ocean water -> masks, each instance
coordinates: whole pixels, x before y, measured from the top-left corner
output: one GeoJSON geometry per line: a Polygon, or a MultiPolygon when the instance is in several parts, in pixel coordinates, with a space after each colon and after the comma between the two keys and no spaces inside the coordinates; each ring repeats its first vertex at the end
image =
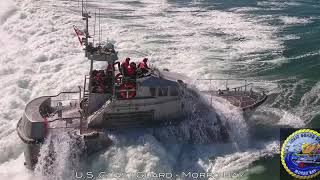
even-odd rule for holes
{"type": "MultiPolygon", "coordinates": [[[[187,75],[194,80],[198,78],[246,78],[257,81],[256,87],[270,94],[269,99],[249,118],[244,118],[241,113],[227,104],[217,101],[213,103],[215,113],[221,115],[230,125],[232,141],[227,143],[212,143],[208,137],[200,133],[190,133],[194,124],[185,123],[179,131],[169,129],[165,130],[125,131],[111,134],[116,144],[105,151],[96,154],[84,162],[74,162],[67,158],[72,152],[68,138],[64,136],[54,140],[61,150],[52,173],[44,177],[41,165],[45,158],[41,157],[35,173],[24,168],[23,145],[15,132],[15,128],[27,102],[38,96],[57,93],[64,90],[71,90],[82,84],[84,75],[88,72],[89,62],[83,57],[83,53],[72,28],[73,25],[83,26],[78,1],[56,0],[0,0],[0,7],[0,83],[0,167],[0,179],[74,179],[74,171],[81,168],[81,172],[111,171],[116,172],[166,172],[175,174],[174,179],[188,179],[181,174],[187,172],[219,173],[221,179],[279,179],[279,127],[319,127],[320,89],[320,18],[320,6],[317,0],[298,1],[256,0],[233,1],[229,0],[157,0],[87,0],[87,8],[93,13],[101,7],[101,18],[102,36],[115,43],[121,58],[129,56],[135,61],[147,55],[154,65],[187,75]],[[187,141],[167,142],[173,136],[187,141]],[[226,176],[231,172],[239,173],[237,178],[226,176]],[[194,143],[187,143],[188,139],[195,139],[194,143]]],[[[199,126],[210,126],[215,119],[213,115],[205,121],[199,122],[199,126]]],[[[44,155],[48,147],[46,143],[41,151],[44,155]]]]}

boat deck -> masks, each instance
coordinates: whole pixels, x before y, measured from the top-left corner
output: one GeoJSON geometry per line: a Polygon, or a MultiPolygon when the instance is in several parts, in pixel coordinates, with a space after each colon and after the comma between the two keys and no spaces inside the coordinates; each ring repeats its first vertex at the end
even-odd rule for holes
{"type": "Polygon", "coordinates": [[[251,91],[252,92],[246,91],[229,91],[225,90],[223,91],[217,91],[217,96],[221,97],[229,101],[231,104],[240,108],[244,108],[253,106],[257,103],[264,99],[266,96],[266,95],[251,91]]]}
{"type": "MultiPolygon", "coordinates": [[[[257,107],[262,104],[266,100],[268,96],[263,92],[261,93],[255,91],[254,92],[252,87],[254,83],[247,83],[247,80],[244,81],[244,85],[231,88],[228,87],[228,81],[230,81],[230,79],[199,79],[197,80],[202,81],[209,82],[209,89],[216,89],[214,90],[208,90],[200,91],[211,96],[215,96],[220,97],[225,99],[233,105],[237,107],[243,109],[241,110],[253,109],[257,107]],[[225,88],[224,90],[219,89],[213,86],[212,87],[213,81],[226,81],[225,88]]],[[[236,82],[240,79],[235,79],[236,82]]],[[[212,97],[211,100],[212,102],[212,97]]]]}
{"type": "Polygon", "coordinates": [[[80,132],[80,134],[85,134],[100,131],[102,130],[97,129],[93,129],[88,127],[88,119],[84,117],[81,113],[83,112],[81,108],[80,109],[80,104],[78,99],[71,99],[73,100],[67,99],[68,100],[59,98],[51,97],[50,102],[51,100],[50,107],[50,113],[46,113],[46,118],[43,119],[48,122],[48,129],[52,130],[59,129],[63,129],[76,130],[80,132]]]}
{"type": "Polygon", "coordinates": [[[61,113],[56,113],[49,117],[47,119],[49,123],[49,129],[58,129],[62,128],[78,130],[80,131],[80,134],[86,134],[94,132],[101,131],[100,129],[96,129],[90,128],[88,126],[88,119],[81,116],[81,112],[79,107],[69,108],[71,107],[64,107],[61,113]]]}

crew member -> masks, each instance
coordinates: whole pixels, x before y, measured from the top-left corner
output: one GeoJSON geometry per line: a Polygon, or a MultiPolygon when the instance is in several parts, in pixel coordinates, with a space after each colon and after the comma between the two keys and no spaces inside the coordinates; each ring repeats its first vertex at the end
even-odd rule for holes
{"type": "Polygon", "coordinates": [[[128,76],[128,70],[130,59],[128,56],[123,63],[121,65],[122,71],[124,76],[128,76]]]}
{"type": "Polygon", "coordinates": [[[112,76],[112,70],[113,72],[112,64],[110,63],[108,63],[106,70],[106,74],[108,77],[112,76]]]}
{"type": "Polygon", "coordinates": [[[138,68],[143,69],[149,69],[148,65],[147,64],[148,58],[144,58],[143,61],[138,64],[138,68]]]}
{"type": "Polygon", "coordinates": [[[128,75],[127,73],[128,77],[135,78],[136,78],[136,64],[133,62],[131,62],[129,67],[128,67],[127,71],[128,75]]]}
{"type": "Polygon", "coordinates": [[[108,63],[106,70],[106,74],[105,81],[104,81],[107,88],[105,89],[111,91],[112,87],[112,82],[113,70],[112,63],[108,63]]]}
{"type": "Polygon", "coordinates": [[[105,89],[104,84],[104,72],[102,71],[98,71],[98,72],[94,78],[98,83],[98,91],[99,93],[103,93],[105,89]]]}

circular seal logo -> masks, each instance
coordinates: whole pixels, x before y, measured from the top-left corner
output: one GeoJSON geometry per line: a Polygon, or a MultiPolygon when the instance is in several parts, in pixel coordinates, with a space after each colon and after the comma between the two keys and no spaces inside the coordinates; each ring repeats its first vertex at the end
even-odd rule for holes
{"type": "Polygon", "coordinates": [[[320,134],[316,131],[308,129],[302,129],[295,132],[288,137],[284,142],[281,151],[281,160],[282,164],[288,173],[292,176],[299,179],[308,179],[316,177],[320,174],[320,134]]]}

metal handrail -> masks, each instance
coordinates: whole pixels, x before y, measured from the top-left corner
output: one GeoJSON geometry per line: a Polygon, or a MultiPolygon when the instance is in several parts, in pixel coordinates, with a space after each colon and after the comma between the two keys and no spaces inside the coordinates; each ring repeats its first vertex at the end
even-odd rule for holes
{"type": "Polygon", "coordinates": [[[41,96],[34,99],[27,103],[26,107],[24,108],[26,109],[28,105],[29,103],[30,105],[30,102],[34,101],[41,98],[47,97],[48,98],[52,98],[60,96],[62,94],[72,94],[79,93],[79,91],[65,91],[61,92],[59,94],[50,96],[41,96]]]}
{"type": "Polygon", "coordinates": [[[62,94],[72,94],[79,93],[79,91],[64,91],[57,94],[58,95],[50,96],[41,96],[44,97],[56,97],[62,94]]]}
{"type": "Polygon", "coordinates": [[[201,79],[202,78],[196,80],[206,80],[204,81],[211,80],[246,80],[248,79],[238,78],[233,79],[223,78],[207,78],[201,79]]]}
{"type": "Polygon", "coordinates": [[[247,84],[240,86],[232,88],[233,89],[238,89],[244,87],[246,87],[253,84],[254,83],[251,83],[247,84]]]}
{"type": "Polygon", "coordinates": [[[244,80],[245,84],[245,85],[232,88],[233,89],[235,89],[243,87],[247,88],[246,87],[253,84],[254,83],[251,83],[247,84],[247,79],[238,78],[234,79],[219,78],[213,79],[215,78],[211,79],[210,78],[208,79],[197,79],[197,81],[209,81],[210,83],[210,88],[211,86],[211,82],[214,81],[226,81],[226,90],[228,87],[228,81],[233,80],[244,80]]]}
{"type": "Polygon", "coordinates": [[[199,78],[195,80],[203,81],[201,80],[206,81],[210,80],[215,81],[213,80],[221,81],[226,80],[235,81],[244,80],[252,82],[264,82],[261,80],[250,79],[240,78],[205,78],[201,79],[203,78],[199,78]]]}
{"type": "MultiPolygon", "coordinates": [[[[225,90],[218,90],[224,93],[227,93],[224,95],[227,95],[229,93],[227,92],[234,93],[233,95],[240,95],[242,96],[248,93],[249,92],[247,88],[247,87],[251,86],[250,93],[252,88],[253,83],[251,83],[247,84],[247,79],[238,78],[234,79],[224,78],[217,78],[215,79],[198,79],[196,80],[203,81],[209,81],[209,87],[207,91],[208,92],[209,92],[211,96],[210,101],[211,106],[212,104],[212,100],[213,92],[217,92],[212,90],[212,81],[226,81],[225,88],[225,90]],[[244,80],[244,85],[239,86],[230,88],[233,89],[229,91],[228,82],[230,80],[244,80]]],[[[241,99],[232,98],[234,102],[235,102],[240,105],[243,103],[245,103],[248,101],[243,101],[241,97],[241,99]]]]}
{"type": "Polygon", "coordinates": [[[52,119],[53,120],[48,120],[48,123],[51,123],[57,121],[61,121],[59,120],[64,121],[66,121],[72,119],[81,119],[81,115],[80,117],[78,116],[74,116],[76,117],[71,117],[63,118],[63,117],[52,119]]]}
{"type": "Polygon", "coordinates": [[[81,101],[81,88],[79,88],[79,91],[73,92],[74,91],[66,92],[61,92],[57,95],[53,96],[50,96],[51,103],[54,102],[72,101],[74,101],[76,103],[81,101]],[[73,96],[69,96],[72,94],[78,94],[79,92],[79,94],[78,98],[77,98],[73,96]],[[64,93],[65,95],[66,93],[67,97],[63,96],[64,93]]]}

